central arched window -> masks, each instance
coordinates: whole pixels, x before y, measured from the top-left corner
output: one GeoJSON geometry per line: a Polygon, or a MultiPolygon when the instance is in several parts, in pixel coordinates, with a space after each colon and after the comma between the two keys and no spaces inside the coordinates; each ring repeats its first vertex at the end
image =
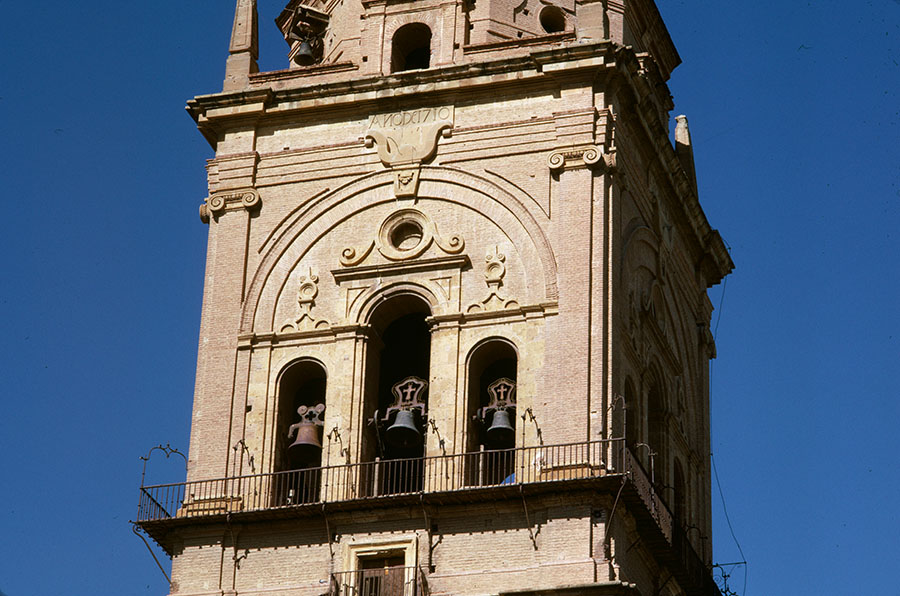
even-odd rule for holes
{"type": "Polygon", "coordinates": [[[365,413],[370,422],[364,434],[363,460],[376,464],[364,467],[364,485],[369,487],[370,494],[394,494],[421,490],[423,485],[423,463],[430,361],[431,333],[426,319],[431,313],[428,303],[416,295],[406,294],[384,300],[373,312],[369,319],[371,330],[366,370],[365,413]]]}
{"type": "Polygon", "coordinates": [[[431,45],[432,33],[428,26],[421,23],[409,23],[399,28],[395,33],[392,40],[391,67],[391,72],[397,72],[429,68],[431,55],[431,45]]]}

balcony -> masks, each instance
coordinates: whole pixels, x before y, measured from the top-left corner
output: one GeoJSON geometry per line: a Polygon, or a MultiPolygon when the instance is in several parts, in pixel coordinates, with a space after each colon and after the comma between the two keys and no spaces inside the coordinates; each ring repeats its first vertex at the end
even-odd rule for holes
{"type": "MultiPolygon", "coordinates": [[[[320,512],[323,503],[338,509],[376,506],[378,502],[395,503],[406,497],[426,496],[430,500],[465,501],[486,492],[519,492],[521,487],[539,491],[541,486],[564,483],[585,485],[605,480],[616,487],[623,476],[636,475],[635,487],[643,493],[647,506],[661,514],[658,501],[646,475],[627,453],[621,440],[603,440],[590,442],[540,446],[409,459],[379,460],[368,462],[141,487],[137,522],[145,527],[156,522],[170,522],[229,514],[243,516],[289,510],[293,516],[306,507],[320,512]]],[[[670,516],[660,524],[671,530],[670,516]]]]}
{"type": "Polygon", "coordinates": [[[332,574],[330,596],[423,596],[427,593],[423,570],[419,568],[398,566],[337,573],[332,574]]]}
{"type": "MultiPolygon", "coordinates": [[[[623,439],[615,439],[417,458],[386,460],[141,487],[137,524],[171,554],[166,536],[171,528],[206,521],[273,519],[321,515],[324,507],[331,512],[419,504],[460,504],[499,499],[515,499],[563,490],[592,490],[621,495],[622,504],[633,514],[644,537],[644,542],[675,569],[683,585],[695,585],[697,590],[688,589],[688,594],[719,594],[705,565],[673,521],[673,517],[636,458],[627,450],[623,439]]],[[[336,595],[360,594],[358,586],[371,585],[349,576],[337,579],[336,595]]],[[[417,588],[405,587],[398,595],[418,595],[417,588]]]]}

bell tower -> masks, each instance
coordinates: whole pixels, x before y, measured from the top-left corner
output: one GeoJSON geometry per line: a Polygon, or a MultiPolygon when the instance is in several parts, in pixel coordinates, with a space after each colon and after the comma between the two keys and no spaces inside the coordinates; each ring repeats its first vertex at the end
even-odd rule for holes
{"type": "Polygon", "coordinates": [[[172,558],[171,595],[411,596],[416,595],[719,595],[711,573],[708,360],[715,356],[707,291],[734,268],[724,244],[699,207],[688,120],[679,116],[670,137],[671,100],[666,83],[680,59],[652,0],[291,0],[272,24],[259,29],[256,0],[237,0],[223,91],[189,100],[187,109],[216,153],[207,165],[209,194],[199,209],[209,237],[187,479],[141,489],[138,523],[172,558]],[[258,72],[259,34],[285,39],[284,70],[258,72]]]}

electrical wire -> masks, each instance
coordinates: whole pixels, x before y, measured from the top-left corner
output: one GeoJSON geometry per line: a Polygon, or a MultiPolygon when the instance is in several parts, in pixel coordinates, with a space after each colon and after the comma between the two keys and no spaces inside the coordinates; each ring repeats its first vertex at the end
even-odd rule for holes
{"type": "Polygon", "coordinates": [[[749,564],[740,544],[736,536],[728,513],[723,491],[721,485],[713,454],[711,451],[710,458],[715,478],[722,505],[725,518],[732,537],[745,564],[744,581],[743,596],[746,596],[746,592],[747,578],[749,574],[749,564]]]}
{"type": "Polygon", "coordinates": [[[713,336],[714,342],[716,339],[719,326],[723,310],[723,306],[725,295],[727,288],[727,283],[728,279],[726,276],[723,280],[723,287],[719,305],[717,317],[716,324],[714,328],[713,336]]]}

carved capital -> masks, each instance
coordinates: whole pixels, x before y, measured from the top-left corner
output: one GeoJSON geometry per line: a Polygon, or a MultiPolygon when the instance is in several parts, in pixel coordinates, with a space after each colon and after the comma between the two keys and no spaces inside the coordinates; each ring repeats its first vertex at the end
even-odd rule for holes
{"type": "Polygon", "coordinates": [[[201,221],[208,224],[211,217],[216,218],[225,212],[245,209],[252,212],[261,207],[261,199],[257,190],[253,188],[246,188],[220,192],[212,195],[206,199],[205,203],[201,205],[200,210],[201,221]]]}
{"type": "Polygon", "coordinates": [[[615,169],[616,165],[615,152],[605,153],[602,148],[598,146],[588,145],[588,146],[560,149],[552,152],[548,157],[548,167],[554,171],[561,171],[565,169],[588,168],[606,171],[615,169]]]}

